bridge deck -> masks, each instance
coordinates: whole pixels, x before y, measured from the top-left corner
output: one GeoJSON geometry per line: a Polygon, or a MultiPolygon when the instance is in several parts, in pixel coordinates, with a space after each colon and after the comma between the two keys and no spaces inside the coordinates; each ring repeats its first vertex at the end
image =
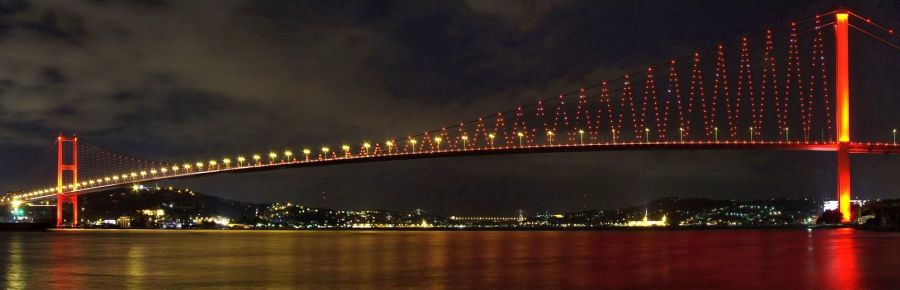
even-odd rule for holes
{"type": "MultiPolygon", "coordinates": [[[[187,178],[226,173],[236,173],[271,170],[287,168],[332,165],[348,163],[414,159],[488,155],[569,152],[604,151],[672,150],[784,150],[807,151],[837,151],[837,143],[769,142],[723,141],[719,142],[709,141],[687,141],[685,142],[635,142],[549,145],[501,146],[482,148],[408,152],[372,155],[361,155],[321,159],[297,159],[288,161],[255,163],[238,166],[224,166],[220,165],[208,170],[192,170],[184,172],[139,176],[108,183],[101,182],[74,190],[69,190],[67,194],[78,195],[145,182],[187,178]]],[[[900,154],[900,145],[887,143],[851,143],[850,153],[859,154],[900,154]]],[[[19,198],[31,201],[56,197],[56,190],[46,189],[41,191],[22,194],[19,198]]]]}

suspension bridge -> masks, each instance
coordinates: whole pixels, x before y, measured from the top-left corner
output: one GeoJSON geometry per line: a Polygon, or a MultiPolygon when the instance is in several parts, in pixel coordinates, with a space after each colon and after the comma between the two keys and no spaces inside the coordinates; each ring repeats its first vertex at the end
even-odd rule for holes
{"type": "Polygon", "coordinates": [[[834,152],[837,156],[836,194],[844,223],[850,221],[850,154],[897,154],[900,150],[893,128],[893,139],[859,142],[851,138],[850,93],[850,32],[900,51],[900,39],[892,29],[846,10],[837,10],[768,30],[760,35],[743,37],[733,43],[725,43],[609,80],[500,112],[416,134],[330,146],[303,147],[196,161],[166,162],[138,158],[93,144],[74,136],[59,135],[55,140],[56,180],[30,189],[7,192],[0,201],[17,205],[56,198],[57,226],[78,226],[78,195],[141,183],[209,175],[359,162],[497,154],[592,151],[635,150],[791,150],[834,152]],[[73,207],[71,220],[62,215],[66,203],[73,207]]]}

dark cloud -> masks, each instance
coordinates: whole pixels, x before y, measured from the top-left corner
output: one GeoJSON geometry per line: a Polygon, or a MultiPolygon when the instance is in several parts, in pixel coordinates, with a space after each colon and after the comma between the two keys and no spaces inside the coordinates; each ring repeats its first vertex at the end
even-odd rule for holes
{"type": "MultiPolygon", "coordinates": [[[[833,8],[832,2],[777,1],[756,3],[628,1],[308,1],[95,1],[0,1],[0,147],[0,164],[32,164],[59,131],[77,133],[90,142],[139,156],[167,161],[202,160],[234,154],[403,136],[481,116],[606,79],[706,47],[833,8]]],[[[297,200],[316,205],[321,191],[328,192],[330,205],[340,207],[424,208],[436,212],[511,212],[520,207],[530,211],[614,207],[671,195],[716,197],[829,196],[834,187],[831,155],[789,152],[664,152],[611,152],[478,157],[346,165],[205,178],[176,182],[227,197],[250,201],[297,200]]],[[[872,96],[854,102],[854,111],[880,112],[900,106],[895,90],[878,89],[889,75],[897,75],[897,65],[876,58],[885,52],[855,55],[861,62],[885,64],[874,73],[851,81],[872,96]]],[[[885,177],[898,168],[895,161],[869,157],[853,160],[866,179],[854,179],[854,191],[869,196],[898,196],[896,180],[885,177]]],[[[897,3],[873,1],[852,8],[896,27],[897,3]]],[[[26,170],[0,165],[1,188],[20,186],[26,170]]],[[[890,111],[860,118],[862,124],[892,124],[900,122],[890,111]]],[[[853,128],[860,138],[884,137],[884,125],[853,128]]],[[[52,161],[34,168],[48,171],[52,161]]]]}

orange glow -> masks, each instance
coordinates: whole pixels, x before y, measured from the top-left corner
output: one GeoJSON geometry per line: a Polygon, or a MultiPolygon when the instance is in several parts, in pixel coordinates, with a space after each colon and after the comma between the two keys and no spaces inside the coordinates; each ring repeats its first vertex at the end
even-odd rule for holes
{"type": "Polygon", "coordinates": [[[848,12],[841,12],[836,14],[836,24],[835,28],[836,36],[836,89],[837,133],[839,142],[850,142],[850,119],[849,100],[850,96],[849,87],[849,61],[848,12]]]}

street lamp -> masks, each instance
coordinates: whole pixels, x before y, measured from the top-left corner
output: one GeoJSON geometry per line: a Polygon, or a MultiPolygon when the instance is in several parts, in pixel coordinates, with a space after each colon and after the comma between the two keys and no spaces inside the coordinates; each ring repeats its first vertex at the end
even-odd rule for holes
{"type": "Polygon", "coordinates": [[[615,129],[611,129],[612,136],[613,142],[614,143],[618,142],[617,141],[616,129],[615,131],[615,129]]]}
{"type": "Polygon", "coordinates": [[[463,150],[467,149],[466,148],[468,137],[467,135],[463,135],[462,137],[461,135],[461,139],[463,143],[463,150]]]}
{"type": "Polygon", "coordinates": [[[292,151],[289,150],[285,150],[284,153],[286,162],[287,161],[292,161],[292,157],[293,155],[292,151]]]}
{"type": "Polygon", "coordinates": [[[274,163],[276,158],[277,158],[277,153],[273,152],[270,152],[268,155],[268,156],[270,160],[270,164],[274,163]]]}
{"type": "Polygon", "coordinates": [[[650,129],[645,127],[645,142],[649,143],[649,135],[650,129]]]}
{"type": "Polygon", "coordinates": [[[789,128],[787,127],[785,127],[785,141],[788,142],[789,142],[789,128]]]}
{"type": "Polygon", "coordinates": [[[437,150],[440,151],[440,145],[443,139],[442,138],[442,137],[437,136],[439,137],[435,137],[432,139],[436,142],[437,148],[437,150]]]}
{"type": "Polygon", "coordinates": [[[411,144],[412,150],[414,153],[416,149],[415,148],[417,141],[416,139],[411,138],[409,141],[410,146],[411,144]]]}
{"type": "Polygon", "coordinates": [[[328,153],[330,150],[331,149],[326,146],[323,146],[321,149],[321,150],[323,153],[325,159],[329,158],[328,157],[328,153]]]}
{"type": "Polygon", "coordinates": [[[364,142],[363,145],[364,148],[366,153],[364,154],[369,155],[369,150],[371,146],[370,143],[366,142],[364,142]]]}
{"type": "Polygon", "coordinates": [[[245,157],[241,156],[240,155],[237,159],[238,163],[238,166],[242,166],[245,161],[246,161],[245,157]]]}
{"type": "Polygon", "coordinates": [[[256,164],[256,165],[260,165],[261,156],[258,154],[254,154],[252,157],[256,164]]]}
{"type": "Polygon", "coordinates": [[[342,145],[342,147],[341,147],[345,154],[345,156],[349,157],[351,153],[350,150],[350,146],[348,145],[342,145]]]}
{"type": "Polygon", "coordinates": [[[715,142],[718,142],[718,131],[719,131],[718,127],[714,127],[714,138],[715,142]]]}
{"type": "Polygon", "coordinates": [[[753,140],[754,132],[753,134],[754,128],[752,126],[749,128],[750,134],[750,141],[752,144],[753,140]]]}
{"type": "Polygon", "coordinates": [[[305,158],[305,160],[309,160],[309,155],[311,154],[311,150],[307,148],[303,148],[305,149],[302,149],[302,153],[304,154],[305,158]]]}
{"type": "Polygon", "coordinates": [[[892,130],[893,140],[894,145],[898,144],[897,143],[896,138],[897,134],[897,130],[896,128],[892,130]]]}
{"type": "Polygon", "coordinates": [[[394,142],[389,140],[385,142],[385,143],[388,148],[388,153],[391,153],[391,151],[394,145],[394,142]]]}
{"type": "Polygon", "coordinates": [[[679,127],[679,133],[680,131],[679,137],[679,141],[683,143],[684,128],[683,127],[679,127]]]}
{"type": "Polygon", "coordinates": [[[584,144],[583,138],[585,131],[581,129],[578,130],[580,141],[581,144],[584,144]]]}
{"type": "Polygon", "coordinates": [[[552,145],[553,139],[554,134],[553,131],[548,130],[546,134],[547,134],[547,139],[549,144],[552,145]]]}
{"type": "Polygon", "coordinates": [[[518,136],[520,142],[519,143],[520,147],[523,146],[523,141],[524,133],[522,132],[517,132],[517,136],[518,136]]]}
{"type": "Polygon", "coordinates": [[[496,137],[494,133],[489,133],[488,136],[491,148],[492,147],[493,147],[495,137],[496,137]]]}
{"type": "Polygon", "coordinates": [[[230,166],[231,162],[231,159],[227,158],[225,158],[222,160],[223,164],[227,167],[226,168],[230,166]]]}

